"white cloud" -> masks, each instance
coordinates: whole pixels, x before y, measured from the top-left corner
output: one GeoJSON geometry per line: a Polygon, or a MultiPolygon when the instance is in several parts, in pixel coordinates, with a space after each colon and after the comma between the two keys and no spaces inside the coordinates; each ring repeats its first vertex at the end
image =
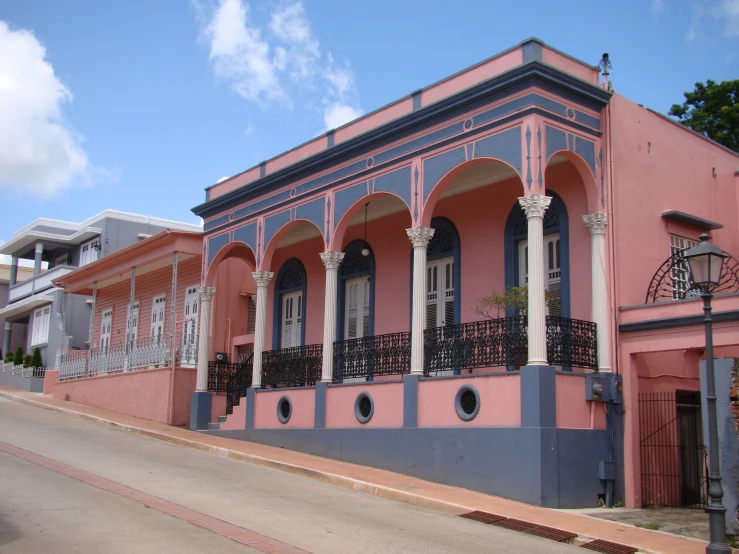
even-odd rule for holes
{"type": "Polygon", "coordinates": [[[82,147],[82,138],[63,120],[62,105],[72,99],[71,92],[57,79],[52,66],[46,59],[46,50],[29,30],[11,30],[6,22],[0,21],[0,186],[46,197],[74,184],[88,181],[88,158],[82,147]]]}
{"type": "Polygon", "coordinates": [[[664,0],[651,0],[651,11],[656,14],[661,13],[665,10],[664,0]]]}
{"type": "Polygon", "coordinates": [[[689,41],[695,40],[701,33],[704,23],[708,23],[712,20],[723,25],[723,35],[729,38],[733,38],[739,36],[739,0],[709,0],[711,1],[694,2],[692,11],[692,15],[688,32],[685,38],[689,41]]]}
{"type": "Polygon", "coordinates": [[[213,64],[216,75],[227,81],[234,91],[246,99],[259,102],[287,97],[279,81],[276,66],[270,55],[270,46],[261,36],[259,28],[249,25],[248,16],[248,6],[239,0],[221,0],[220,4],[213,12],[212,17],[203,30],[203,35],[210,43],[210,59],[213,64]]]}
{"type": "Polygon", "coordinates": [[[282,2],[272,10],[264,31],[249,16],[249,6],[242,0],[220,0],[217,6],[211,8],[194,0],[198,17],[203,22],[202,36],[210,45],[210,59],[217,76],[228,82],[232,89],[247,100],[256,102],[264,108],[278,100],[281,108],[292,107],[294,93],[289,84],[308,91],[315,91],[320,101],[324,131],[341,125],[361,115],[353,73],[348,62],[338,67],[330,51],[323,55],[319,40],[314,35],[302,1],[282,2]]]}
{"type": "Polygon", "coordinates": [[[341,126],[359,117],[363,114],[362,110],[351,106],[339,103],[332,103],[325,107],[323,120],[324,120],[325,129],[330,130],[341,126]]]}

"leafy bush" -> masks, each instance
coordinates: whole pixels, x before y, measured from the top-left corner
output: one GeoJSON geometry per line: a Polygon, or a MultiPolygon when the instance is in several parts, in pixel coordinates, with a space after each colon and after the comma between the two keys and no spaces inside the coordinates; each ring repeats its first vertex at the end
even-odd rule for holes
{"type": "MultiPolygon", "coordinates": [[[[499,294],[494,292],[492,295],[479,298],[478,303],[473,309],[478,314],[491,319],[506,317],[506,312],[512,310],[522,316],[526,314],[528,307],[528,286],[518,286],[516,287],[507,287],[504,293],[499,294]]],[[[545,290],[545,304],[550,307],[556,307],[560,305],[559,298],[554,296],[547,290],[545,290]]]]}
{"type": "Polygon", "coordinates": [[[26,368],[31,367],[32,359],[32,355],[30,354],[26,354],[23,358],[23,367],[26,368]]]}
{"type": "Polygon", "coordinates": [[[14,355],[13,362],[16,365],[21,365],[23,362],[23,352],[22,347],[19,346],[16,350],[14,355]]]}
{"type": "Polygon", "coordinates": [[[31,359],[31,367],[38,368],[43,367],[43,362],[39,347],[35,347],[33,351],[31,359]]]}

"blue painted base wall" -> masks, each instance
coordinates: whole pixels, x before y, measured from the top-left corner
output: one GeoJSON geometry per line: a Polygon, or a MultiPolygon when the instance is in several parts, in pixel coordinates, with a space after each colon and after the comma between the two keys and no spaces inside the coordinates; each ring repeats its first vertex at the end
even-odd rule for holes
{"type": "Polygon", "coordinates": [[[608,436],[606,431],[527,427],[467,428],[292,429],[252,429],[232,431],[207,431],[211,434],[280,447],[338,460],[384,469],[443,484],[447,484],[550,508],[580,508],[597,506],[598,495],[605,492],[604,483],[598,479],[598,461],[608,459],[608,436]]]}

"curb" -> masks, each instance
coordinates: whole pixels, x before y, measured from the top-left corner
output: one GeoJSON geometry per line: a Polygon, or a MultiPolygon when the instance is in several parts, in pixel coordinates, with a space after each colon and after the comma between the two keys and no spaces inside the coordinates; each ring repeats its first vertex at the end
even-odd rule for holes
{"type": "MultiPolygon", "coordinates": [[[[170,435],[162,432],[152,431],[72,410],[17,396],[0,391],[0,397],[15,402],[64,414],[79,419],[118,430],[132,433],[180,446],[186,447],[216,455],[287,473],[351,490],[456,516],[476,510],[475,508],[449,502],[386,486],[380,485],[341,475],[309,468],[256,455],[244,453],[226,448],[208,445],[200,442],[170,435]]],[[[573,541],[575,546],[597,538],[586,535],[579,534],[573,541]]],[[[658,551],[641,548],[637,551],[646,554],[665,554],[658,551]]],[[[696,540],[687,538],[675,535],[676,539],[696,540]]]]}

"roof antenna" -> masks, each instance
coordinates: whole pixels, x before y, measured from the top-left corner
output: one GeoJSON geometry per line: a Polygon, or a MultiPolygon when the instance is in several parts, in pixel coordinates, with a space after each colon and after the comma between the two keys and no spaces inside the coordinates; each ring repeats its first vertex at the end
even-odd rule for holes
{"type": "Polygon", "coordinates": [[[603,53],[601,60],[599,62],[598,67],[602,72],[604,79],[604,86],[607,90],[611,90],[611,85],[609,81],[609,77],[612,67],[608,53],[603,53]]]}

